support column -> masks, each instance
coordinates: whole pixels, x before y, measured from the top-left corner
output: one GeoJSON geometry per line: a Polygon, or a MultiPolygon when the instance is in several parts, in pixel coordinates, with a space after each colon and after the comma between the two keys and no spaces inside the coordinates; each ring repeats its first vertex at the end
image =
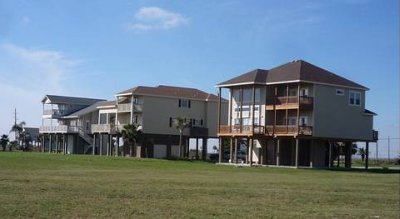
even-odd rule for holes
{"type": "Polygon", "coordinates": [[[59,147],[59,134],[56,134],[55,138],[56,136],[56,155],[58,153],[59,147]]]}
{"type": "Polygon", "coordinates": [[[196,136],[196,152],[195,156],[196,158],[194,159],[198,160],[199,158],[198,149],[199,151],[198,143],[198,139],[196,136]]]}
{"type": "Polygon", "coordinates": [[[276,159],[276,165],[279,166],[280,166],[280,139],[276,139],[277,146],[276,159]]]}
{"type": "Polygon", "coordinates": [[[116,144],[115,151],[115,156],[118,157],[119,155],[119,137],[120,136],[116,135],[116,141],[115,146],[116,144]]]}
{"type": "Polygon", "coordinates": [[[108,135],[108,146],[109,144],[108,152],[109,150],[108,156],[112,156],[112,135],[108,135]]]}
{"type": "Polygon", "coordinates": [[[68,153],[67,148],[68,150],[68,135],[65,135],[65,143],[64,154],[67,154],[68,153]]]}
{"type": "Polygon", "coordinates": [[[333,142],[329,141],[329,160],[328,167],[331,168],[332,168],[333,163],[332,158],[332,143],[333,142]]]}
{"type": "Polygon", "coordinates": [[[295,143],[295,165],[297,169],[299,165],[298,166],[299,161],[298,163],[299,159],[299,140],[300,139],[296,138],[295,143]]]}
{"type": "Polygon", "coordinates": [[[42,139],[42,146],[41,144],[42,148],[42,151],[44,154],[45,150],[45,134],[43,134],[42,137],[41,141],[42,139]]]}
{"type": "Polygon", "coordinates": [[[92,151],[92,155],[95,155],[96,143],[96,134],[93,134],[93,138],[92,151]]]}
{"type": "Polygon", "coordinates": [[[99,149],[99,155],[102,156],[103,142],[103,134],[100,134],[99,138],[100,136],[99,149]]]}
{"type": "Polygon", "coordinates": [[[254,137],[250,138],[249,157],[249,163],[251,167],[253,163],[253,152],[254,142],[254,138],[252,138],[254,137]]]}
{"type": "Polygon", "coordinates": [[[65,156],[66,152],[66,136],[67,135],[63,134],[63,153],[65,156]]]}
{"type": "Polygon", "coordinates": [[[223,144],[222,140],[223,142],[222,138],[219,138],[219,163],[222,163],[223,162],[224,150],[223,144]]]}
{"type": "Polygon", "coordinates": [[[53,135],[49,134],[49,153],[51,153],[52,147],[52,136],[53,135]]]}
{"type": "Polygon", "coordinates": [[[237,158],[238,150],[238,140],[239,139],[235,138],[235,145],[234,156],[234,160],[237,165],[238,162],[237,158]]]}
{"type": "MultiPolygon", "coordinates": [[[[310,156],[309,162],[309,166],[311,169],[314,165],[314,140],[312,140],[314,139],[310,140],[309,156],[310,156]]],[[[329,153],[329,157],[332,156],[330,155],[331,151],[330,149],[329,153]]],[[[329,158],[327,158],[329,159],[331,158],[329,158]]]]}
{"type": "Polygon", "coordinates": [[[365,169],[368,169],[369,155],[369,143],[367,140],[366,144],[366,148],[365,163],[365,169]]]}
{"type": "Polygon", "coordinates": [[[352,156],[351,152],[352,142],[346,142],[345,145],[345,168],[351,168],[351,154],[352,156]]]}
{"type": "Polygon", "coordinates": [[[230,141],[230,155],[229,162],[232,163],[233,163],[233,140],[234,140],[231,136],[230,141]]]}
{"type": "Polygon", "coordinates": [[[203,161],[207,160],[207,156],[208,146],[207,138],[203,138],[202,143],[202,160],[205,160],[203,161]]]}

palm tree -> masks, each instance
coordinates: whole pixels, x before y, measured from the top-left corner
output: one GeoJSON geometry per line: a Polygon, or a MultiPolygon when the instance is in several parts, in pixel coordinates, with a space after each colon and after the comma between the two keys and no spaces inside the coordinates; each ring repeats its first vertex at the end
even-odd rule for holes
{"type": "Polygon", "coordinates": [[[361,157],[363,163],[366,155],[366,150],[363,148],[359,148],[358,151],[358,155],[362,156],[361,157]]]}
{"type": "Polygon", "coordinates": [[[179,117],[175,119],[175,126],[179,131],[180,135],[179,142],[180,156],[183,157],[184,157],[183,149],[182,147],[182,143],[183,133],[184,129],[190,126],[190,124],[186,119],[179,117]]]}
{"type": "Polygon", "coordinates": [[[11,129],[10,132],[15,132],[15,141],[16,139],[19,145],[19,143],[22,139],[23,140],[24,135],[23,131],[24,133],[24,129],[23,127],[27,124],[23,121],[18,124],[14,124],[11,129]]]}
{"type": "Polygon", "coordinates": [[[124,125],[123,129],[121,132],[121,134],[124,140],[127,141],[130,146],[130,151],[129,153],[132,158],[133,154],[136,154],[136,143],[138,143],[140,139],[142,133],[141,132],[136,125],[132,124],[126,124],[128,125],[124,125]]]}
{"type": "Polygon", "coordinates": [[[1,145],[4,152],[6,149],[6,147],[9,141],[8,135],[3,134],[1,137],[0,141],[0,145],[1,145]]]}

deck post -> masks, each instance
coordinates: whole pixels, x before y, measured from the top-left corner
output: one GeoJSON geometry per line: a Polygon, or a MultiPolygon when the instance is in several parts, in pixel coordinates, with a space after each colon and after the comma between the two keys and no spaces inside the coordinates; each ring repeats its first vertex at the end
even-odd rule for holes
{"type": "Polygon", "coordinates": [[[207,138],[203,138],[202,141],[202,160],[205,160],[203,161],[207,160],[207,149],[208,149],[207,147],[208,143],[207,138]]]}
{"type": "Polygon", "coordinates": [[[299,140],[297,137],[295,140],[295,165],[297,169],[299,165],[297,164],[299,164],[298,160],[299,162],[299,140]]]}
{"type": "Polygon", "coordinates": [[[239,139],[235,138],[235,145],[234,156],[234,160],[237,165],[238,162],[237,158],[238,152],[238,140],[239,139]]]}
{"type": "Polygon", "coordinates": [[[103,134],[100,133],[99,136],[100,134],[99,139],[100,137],[99,148],[99,155],[102,156],[103,141],[103,134]]]}
{"type": "Polygon", "coordinates": [[[365,169],[368,169],[369,159],[369,143],[370,142],[366,141],[366,149],[365,153],[366,151],[365,160],[365,169]]]}
{"type": "Polygon", "coordinates": [[[43,134],[42,137],[41,141],[42,139],[42,144],[41,142],[42,146],[41,144],[42,148],[42,151],[44,154],[45,150],[45,134],[43,134]]]}
{"type": "Polygon", "coordinates": [[[249,163],[251,167],[253,163],[253,152],[254,142],[254,138],[252,138],[254,137],[250,138],[250,142],[249,153],[249,163]]]}
{"type": "Polygon", "coordinates": [[[276,160],[276,165],[279,166],[280,166],[280,139],[277,139],[276,141],[277,145],[276,160]]]}
{"type": "Polygon", "coordinates": [[[95,155],[96,143],[96,134],[93,134],[93,138],[92,149],[92,155],[95,155]]]}
{"type": "Polygon", "coordinates": [[[118,157],[119,155],[119,138],[117,134],[116,136],[116,141],[115,146],[116,144],[115,151],[115,156],[118,157]]]}
{"type": "Polygon", "coordinates": [[[232,163],[233,163],[233,138],[230,138],[230,157],[229,162],[232,163]]]}
{"type": "Polygon", "coordinates": [[[219,138],[219,163],[222,163],[224,154],[223,142],[221,141],[223,141],[222,138],[219,138]]]}
{"type": "Polygon", "coordinates": [[[52,147],[52,136],[53,135],[49,134],[49,153],[51,153],[52,147]]]}

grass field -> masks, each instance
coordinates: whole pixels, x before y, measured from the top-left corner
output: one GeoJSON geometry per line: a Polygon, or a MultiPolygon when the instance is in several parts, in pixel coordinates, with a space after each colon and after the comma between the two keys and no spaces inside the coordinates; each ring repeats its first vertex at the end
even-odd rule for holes
{"type": "Polygon", "coordinates": [[[378,216],[382,218],[399,218],[399,193],[400,173],[373,173],[369,172],[271,168],[240,168],[200,162],[156,160],[82,156],[69,156],[50,154],[11,152],[0,152],[0,218],[26,217],[43,218],[125,218],[130,217],[143,218],[260,218],[373,218],[378,216]]]}

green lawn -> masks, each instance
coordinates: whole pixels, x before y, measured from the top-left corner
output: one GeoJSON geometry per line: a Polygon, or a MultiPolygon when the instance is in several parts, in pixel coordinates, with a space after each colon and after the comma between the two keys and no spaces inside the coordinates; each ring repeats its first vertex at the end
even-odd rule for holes
{"type": "Polygon", "coordinates": [[[0,218],[28,217],[41,218],[124,218],[129,217],[144,218],[260,218],[373,218],[377,215],[381,218],[399,218],[400,203],[399,196],[400,173],[376,173],[368,172],[272,168],[239,168],[228,166],[223,166],[200,162],[175,161],[84,156],[70,156],[50,154],[11,152],[0,152],[0,218]]]}

